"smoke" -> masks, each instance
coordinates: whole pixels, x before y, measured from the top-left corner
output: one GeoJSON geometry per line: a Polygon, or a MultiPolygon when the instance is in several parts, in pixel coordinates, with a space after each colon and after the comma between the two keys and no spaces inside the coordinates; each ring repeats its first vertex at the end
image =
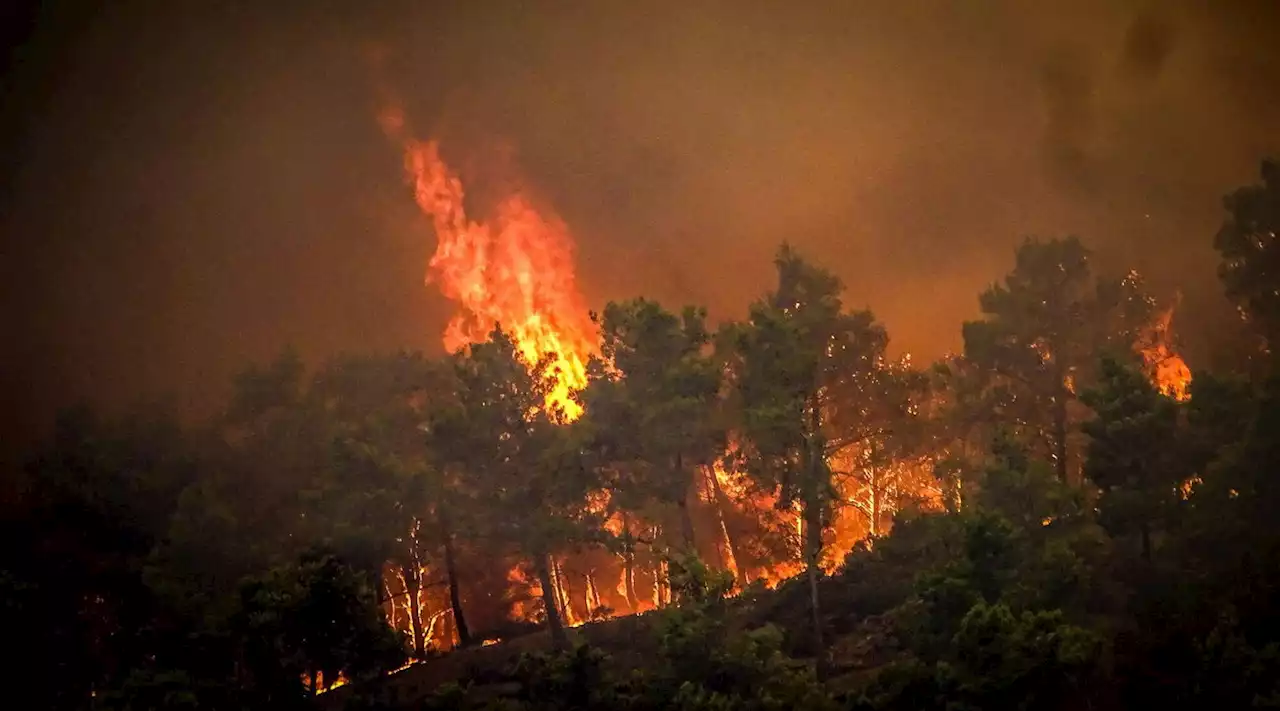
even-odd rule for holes
{"type": "Polygon", "coordinates": [[[1115,185],[1106,179],[1116,174],[1116,166],[1103,154],[1114,147],[1116,126],[1127,110],[1132,110],[1132,98],[1152,89],[1169,63],[1176,47],[1176,28],[1167,3],[1141,8],[1128,20],[1117,51],[1118,61],[1109,72],[1108,64],[1098,59],[1107,55],[1107,47],[1094,42],[1068,40],[1049,51],[1040,64],[1039,81],[1046,117],[1043,144],[1048,171],[1061,188],[1095,198],[1115,185]]]}
{"type": "Polygon", "coordinates": [[[1168,16],[1155,8],[1149,8],[1140,12],[1129,25],[1124,38],[1124,43],[1120,63],[1120,72],[1135,82],[1149,82],[1155,80],[1161,73],[1175,47],[1176,37],[1175,28],[1168,16]]]}
{"type": "Polygon", "coordinates": [[[1044,136],[1045,152],[1050,171],[1061,183],[1070,188],[1090,189],[1096,186],[1091,144],[1095,129],[1095,82],[1091,68],[1082,56],[1061,49],[1051,56],[1041,68],[1041,84],[1047,116],[1044,136]]]}
{"type": "Polygon", "coordinates": [[[835,270],[849,287],[849,303],[874,308],[899,348],[923,360],[959,345],[958,323],[976,312],[976,293],[1010,267],[1013,246],[1026,234],[1076,233],[1100,252],[1100,266],[1137,267],[1159,286],[1187,294],[1179,319],[1218,294],[1211,243],[1223,193],[1256,177],[1258,158],[1280,150],[1280,4],[1271,0],[1134,0],[782,3],[376,3],[371,8],[338,2],[211,3],[195,14],[184,4],[137,0],[77,16],[84,26],[72,36],[49,27],[22,51],[27,75],[11,79],[40,101],[4,103],[25,128],[3,184],[7,321],[3,392],[12,416],[44,428],[56,406],[84,397],[112,407],[174,391],[193,413],[218,407],[232,372],[293,342],[309,361],[340,350],[433,349],[453,307],[421,281],[433,245],[402,181],[402,154],[385,140],[375,119],[378,102],[361,49],[370,38],[387,47],[386,79],[402,93],[414,135],[440,137],[442,157],[466,179],[507,175],[503,161],[514,162],[523,189],[565,219],[577,241],[577,274],[589,307],[634,295],[709,306],[715,316],[735,317],[770,284],[770,253],[784,239],[835,270]]]}

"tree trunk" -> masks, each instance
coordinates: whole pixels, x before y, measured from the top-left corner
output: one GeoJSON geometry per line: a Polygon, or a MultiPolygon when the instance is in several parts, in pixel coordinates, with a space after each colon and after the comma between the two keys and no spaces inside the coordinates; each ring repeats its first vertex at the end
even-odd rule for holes
{"type": "Polygon", "coordinates": [[[656,564],[654,575],[655,580],[657,603],[659,607],[665,607],[671,603],[671,593],[668,560],[660,558],[656,564]]]}
{"type": "Polygon", "coordinates": [[[623,561],[624,587],[627,602],[630,609],[633,613],[638,613],[638,599],[635,588],[635,542],[632,537],[629,517],[624,513],[622,519],[624,535],[624,550],[622,555],[623,561]]]}
{"type": "Polygon", "coordinates": [[[1060,370],[1057,374],[1057,390],[1052,411],[1053,423],[1053,433],[1055,444],[1056,471],[1061,482],[1068,483],[1067,445],[1068,423],[1068,416],[1067,403],[1070,393],[1066,386],[1065,373],[1060,370]]]}
{"type": "MultiPolygon", "coordinates": [[[[652,569],[654,584],[653,601],[656,609],[665,607],[668,601],[668,596],[664,594],[664,586],[668,581],[665,574],[666,562],[662,554],[654,550],[651,545],[649,558],[652,569]]],[[[661,540],[663,534],[661,525],[653,525],[650,538],[654,542],[661,540]]]]}
{"type": "Polygon", "coordinates": [[[725,511],[728,505],[727,498],[719,484],[714,468],[708,468],[708,476],[713,497],[713,504],[719,526],[724,539],[727,551],[727,565],[733,572],[741,588],[745,588],[749,581],[749,573],[738,552],[737,547],[727,525],[725,511]]]}
{"type": "Polygon", "coordinates": [[[820,607],[818,582],[822,574],[819,564],[822,546],[821,504],[815,501],[816,497],[812,497],[805,507],[805,540],[806,570],[809,582],[815,654],[820,660],[825,653],[823,629],[820,607]]]}
{"type": "Polygon", "coordinates": [[[551,561],[549,555],[542,554],[535,556],[535,567],[542,592],[542,596],[549,630],[553,647],[557,649],[568,649],[568,641],[563,622],[561,618],[556,598],[555,587],[552,577],[551,561]]]}
{"type": "Polygon", "coordinates": [[[698,552],[696,546],[694,526],[689,507],[690,494],[693,489],[692,484],[692,478],[684,476],[682,457],[677,453],[675,466],[678,474],[686,483],[684,488],[676,503],[679,511],[684,554],[697,557],[698,552]]]}
{"type": "Polygon", "coordinates": [[[802,462],[804,469],[803,499],[804,541],[807,575],[809,582],[812,617],[814,649],[817,673],[820,679],[825,675],[825,648],[819,596],[819,579],[821,575],[819,564],[822,549],[824,493],[827,481],[824,475],[823,446],[820,430],[821,422],[817,403],[811,403],[809,409],[810,426],[803,451],[805,455],[802,462]]]}
{"type": "Polygon", "coordinates": [[[628,605],[633,613],[639,613],[638,602],[638,598],[635,586],[635,557],[634,550],[628,550],[624,562],[624,589],[628,605]]]}
{"type": "Polygon", "coordinates": [[[552,572],[557,590],[557,598],[560,602],[560,608],[562,619],[567,626],[574,626],[579,619],[573,604],[573,594],[568,575],[565,570],[562,562],[556,561],[553,557],[552,566],[552,572]]]}
{"type": "Polygon", "coordinates": [[[594,572],[588,572],[585,577],[586,594],[587,616],[588,621],[596,619],[597,612],[603,608],[603,603],[595,579],[594,572]]]}
{"type": "Polygon", "coordinates": [[[446,521],[442,516],[441,523],[444,556],[453,620],[460,647],[469,646],[472,642],[470,632],[466,622],[460,596],[459,576],[457,571],[451,530],[448,526],[446,521]]]}
{"type": "Polygon", "coordinates": [[[1141,544],[1141,554],[1144,561],[1150,562],[1151,558],[1151,536],[1150,527],[1148,523],[1144,521],[1140,524],[1141,544]]]}
{"type": "Polygon", "coordinates": [[[879,533],[879,521],[881,510],[880,484],[878,470],[873,466],[872,470],[870,492],[869,521],[869,533],[872,538],[878,537],[879,533]]]}
{"type": "Polygon", "coordinates": [[[416,550],[410,552],[410,563],[402,566],[402,574],[409,607],[414,658],[420,661],[425,659],[425,635],[421,618],[420,601],[421,577],[420,572],[421,568],[416,550]]]}

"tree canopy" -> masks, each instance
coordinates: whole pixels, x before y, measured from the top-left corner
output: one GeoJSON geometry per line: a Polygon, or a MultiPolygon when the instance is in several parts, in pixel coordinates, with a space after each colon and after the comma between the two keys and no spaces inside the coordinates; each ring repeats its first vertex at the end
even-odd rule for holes
{"type": "MultiPolygon", "coordinates": [[[[1273,521],[1280,499],[1280,385],[1271,369],[1233,373],[1156,367],[1177,357],[1171,312],[1134,271],[1100,269],[1080,239],[1024,240],[1008,273],[979,295],[980,317],[961,326],[964,350],[921,365],[891,349],[887,330],[869,310],[851,308],[836,273],[785,244],[774,255],[775,282],[733,319],[714,324],[698,305],[674,309],[644,298],[609,303],[595,317],[600,344],[571,418],[552,397],[558,353],[536,358],[498,323],[484,340],[443,356],[402,353],[348,355],[309,366],[293,350],[241,374],[218,415],[186,425],[162,407],[109,418],[80,407],[62,414],[3,518],[0,615],[20,651],[9,670],[34,708],[391,708],[745,711],[770,709],[1239,708],[1276,705],[1280,695],[1280,540],[1273,521]]],[[[1273,283],[1278,168],[1265,161],[1261,183],[1232,192],[1217,240],[1224,291],[1269,345],[1280,328],[1273,283]]]]}

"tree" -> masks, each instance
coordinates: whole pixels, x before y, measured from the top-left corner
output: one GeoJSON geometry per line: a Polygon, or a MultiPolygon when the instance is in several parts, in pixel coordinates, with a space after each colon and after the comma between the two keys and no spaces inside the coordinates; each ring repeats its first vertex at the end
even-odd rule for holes
{"type": "MultiPolygon", "coordinates": [[[[1137,632],[1119,638],[1116,645],[1117,675],[1126,681],[1126,701],[1170,705],[1176,703],[1243,707],[1274,702],[1280,659],[1280,616],[1276,603],[1280,589],[1280,538],[1274,524],[1280,493],[1274,473],[1280,460],[1280,404],[1274,379],[1257,385],[1196,373],[1190,401],[1180,406],[1177,435],[1166,439],[1168,480],[1174,480],[1173,472],[1184,471],[1192,476],[1178,491],[1177,518],[1162,517],[1163,535],[1152,547],[1152,564],[1138,568],[1127,611],[1137,632]]],[[[1127,420],[1141,423],[1154,419],[1147,409],[1144,416],[1127,420]]]]}
{"type": "Polygon", "coordinates": [[[347,359],[336,362],[317,375],[311,394],[336,422],[334,475],[313,492],[322,509],[315,517],[345,527],[336,534],[363,539],[383,554],[375,562],[390,561],[403,581],[415,657],[425,659],[426,633],[421,607],[421,595],[429,566],[443,568],[449,589],[450,609],[460,646],[472,643],[462,603],[456,558],[455,525],[470,516],[472,508],[465,492],[452,485],[445,471],[434,460],[420,429],[434,408],[447,401],[451,383],[446,364],[427,360],[418,354],[399,354],[388,357],[347,359]]]}
{"type": "Polygon", "coordinates": [[[342,676],[352,679],[375,677],[404,663],[403,640],[385,622],[370,577],[346,565],[326,550],[313,550],[304,554],[297,562],[280,566],[245,582],[241,590],[241,605],[232,625],[241,645],[248,685],[262,696],[263,703],[287,702],[298,695],[302,677],[310,680],[312,695],[326,688],[342,676]]]}
{"type": "Polygon", "coordinates": [[[885,362],[867,372],[858,391],[837,393],[837,402],[848,406],[843,430],[860,437],[843,448],[844,455],[833,459],[833,471],[845,496],[842,502],[853,507],[867,519],[867,535],[875,539],[883,533],[885,523],[901,505],[919,497],[933,476],[926,461],[935,454],[920,407],[929,396],[927,376],[910,368],[909,359],[896,362],[885,362]]]}
{"type": "Polygon", "coordinates": [[[646,299],[608,304],[598,321],[601,332],[601,357],[593,359],[588,366],[589,384],[581,395],[599,462],[612,473],[612,494],[659,502],[678,510],[683,549],[687,553],[696,552],[694,526],[688,500],[696,493],[699,470],[712,466],[724,450],[725,433],[716,416],[721,379],[720,370],[708,352],[710,337],[705,325],[705,311],[687,306],[679,316],[646,299]]]}
{"type": "Polygon", "coordinates": [[[489,340],[454,356],[455,400],[435,412],[428,425],[428,444],[443,467],[456,467],[486,517],[477,527],[518,551],[533,568],[539,580],[548,627],[555,645],[565,647],[567,640],[554,591],[552,554],[591,538],[600,529],[587,506],[587,493],[595,488],[582,459],[579,431],[566,422],[562,412],[546,401],[553,387],[554,358],[550,355],[533,364],[524,363],[511,336],[496,327],[489,340]]]}
{"type": "Polygon", "coordinates": [[[216,486],[209,486],[204,493],[216,493],[233,513],[245,549],[236,552],[257,570],[297,557],[307,548],[307,541],[325,521],[306,517],[312,501],[298,493],[315,487],[318,479],[334,474],[335,460],[333,444],[338,433],[335,420],[311,395],[306,370],[294,352],[287,350],[266,368],[249,367],[236,378],[229,406],[215,425],[219,443],[212,447],[216,486]]]}
{"type": "Polygon", "coordinates": [[[1280,232],[1280,164],[1273,160],[1264,160],[1261,164],[1261,184],[1242,187],[1225,197],[1223,202],[1228,215],[1213,242],[1223,261],[1219,268],[1219,275],[1225,287],[1226,295],[1236,304],[1244,318],[1255,327],[1271,349],[1280,341],[1280,244],[1276,237],[1280,232]]]}
{"type": "Polygon", "coordinates": [[[287,346],[266,367],[249,366],[237,374],[233,383],[233,393],[224,418],[231,424],[243,424],[297,404],[305,393],[305,366],[296,350],[287,346]]]}
{"type": "Polygon", "coordinates": [[[148,408],[115,421],[105,420],[84,407],[59,413],[51,441],[28,466],[17,509],[4,519],[4,574],[0,576],[6,628],[32,642],[15,661],[12,671],[29,683],[31,694],[50,708],[80,708],[93,690],[107,687],[150,656],[164,653],[160,630],[167,626],[168,611],[161,609],[143,574],[149,553],[166,534],[169,517],[184,489],[203,474],[191,439],[168,410],[148,408]]]}
{"type": "MultiPolygon", "coordinates": [[[[200,517],[224,503],[234,515],[240,538],[264,554],[250,557],[252,570],[297,554],[310,543],[321,543],[337,551],[347,563],[371,574],[385,574],[404,581],[395,595],[407,603],[415,656],[423,658],[428,639],[419,604],[428,569],[443,570],[447,578],[453,624],[462,645],[471,641],[462,607],[455,541],[455,522],[472,510],[451,486],[447,472],[433,462],[420,427],[436,403],[445,401],[452,381],[448,366],[411,353],[337,358],[308,378],[296,356],[288,351],[267,368],[251,368],[240,376],[224,425],[229,481],[208,484],[193,496],[183,518],[200,517]]],[[[181,566],[183,556],[174,551],[165,557],[181,566]]],[[[173,542],[194,542],[191,536],[177,536],[173,542]]]]}
{"type": "Polygon", "coordinates": [[[1135,272],[1120,280],[1096,280],[1091,272],[1088,250],[1074,237],[1044,241],[1028,239],[1017,249],[1015,267],[1004,279],[981,294],[979,300],[985,318],[963,323],[964,357],[977,366],[984,381],[981,407],[1035,444],[1054,463],[1059,477],[1066,482],[1071,474],[1070,438],[1082,416],[1077,411],[1077,393],[1090,382],[1097,355],[1107,349],[1129,353],[1140,329],[1152,316],[1155,302],[1145,293],[1135,272]]]}
{"type": "Polygon", "coordinates": [[[808,577],[815,647],[822,650],[822,621],[817,593],[824,533],[829,523],[834,491],[829,458],[835,452],[865,440],[863,411],[867,403],[857,398],[882,362],[887,336],[868,311],[845,313],[841,299],[842,285],[834,275],[808,263],[785,244],[774,259],[778,272],[778,288],[751,306],[748,323],[731,326],[724,336],[733,354],[733,380],[740,418],[741,453],[746,471],[757,481],[777,492],[779,508],[799,507],[804,525],[800,549],[808,577]]]}
{"type": "Polygon", "coordinates": [[[972,709],[1089,708],[1097,671],[1102,657],[1102,640],[1093,632],[1068,623],[1059,611],[1024,611],[1018,614],[1005,605],[978,602],[965,612],[942,658],[924,663],[914,659],[889,665],[875,680],[863,700],[864,707],[887,710],[929,708],[972,709]]]}
{"type": "Polygon", "coordinates": [[[1194,471],[1187,467],[1190,458],[1181,443],[1178,403],[1158,391],[1141,373],[1112,358],[1103,358],[1099,385],[1084,394],[1084,399],[1097,415],[1083,426],[1090,439],[1084,475],[1104,492],[1099,503],[1102,523],[1115,535],[1136,530],[1139,534],[1141,555],[1144,560],[1151,560],[1153,532],[1163,528],[1180,500],[1180,489],[1194,471]]]}

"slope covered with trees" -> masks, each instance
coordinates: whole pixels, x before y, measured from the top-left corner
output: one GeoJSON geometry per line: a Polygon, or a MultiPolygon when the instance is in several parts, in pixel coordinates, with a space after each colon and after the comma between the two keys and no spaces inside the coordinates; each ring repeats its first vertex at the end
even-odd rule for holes
{"type": "Polygon", "coordinates": [[[241,375],[221,416],[186,429],[161,410],[109,421],[83,410],[64,413],[4,519],[3,624],[24,646],[7,669],[36,707],[56,709],[260,708],[741,709],[1234,708],[1280,704],[1280,539],[1272,522],[1280,503],[1280,382],[1275,375],[1277,168],[1264,162],[1261,184],[1232,193],[1218,240],[1224,285],[1261,343],[1240,372],[1186,372],[1174,366],[1167,310],[1135,274],[1096,274],[1087,248],[1075,238],[1024,241],[1011,271],[979,296],[982,318],[962,325],[964,351],[922,368],[887,356],[888,333],[871,312],[847,308],[839,279],[784,244],[775,256],[776,281],[737,321],[712,327],[700,307],[669,308],[645,299],[609,304],[595,318],[601,344],[571,418],[549,398],[555,354],[530,364],[498,323],[487,341],[441,358],[379,354],[340,358],[309,371],[292,353],[241,375]],[[401,681],[473,661],[415,690],[401,681]]]}

